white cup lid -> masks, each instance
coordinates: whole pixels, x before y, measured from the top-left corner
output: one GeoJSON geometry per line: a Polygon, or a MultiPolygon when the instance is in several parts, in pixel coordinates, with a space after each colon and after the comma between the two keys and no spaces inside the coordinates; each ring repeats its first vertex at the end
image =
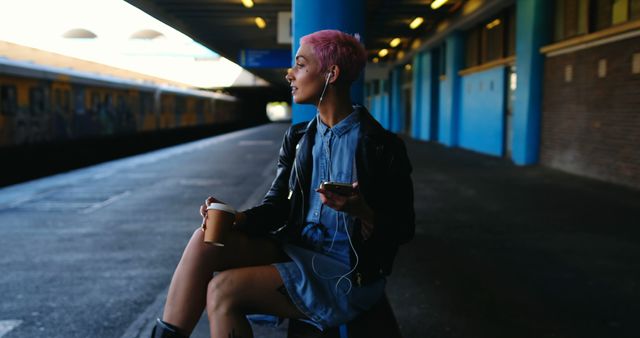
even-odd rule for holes
{"type": "Polygon", "coordinates": [[[233,208],[225,204],[221,203],[212,203],[207,206],[207,210],[219,210],[227,212],[232,214],[236,214],[236,210],[233,208]]]}

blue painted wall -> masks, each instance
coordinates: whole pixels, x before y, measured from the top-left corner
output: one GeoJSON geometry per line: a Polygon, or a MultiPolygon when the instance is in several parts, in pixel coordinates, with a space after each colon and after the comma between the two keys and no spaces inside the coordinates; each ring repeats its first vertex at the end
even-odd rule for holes
{"type": "MultiPolygon", "coordinates": [[[[358,33],[361,37],[361,41],[364,41],[364,36],[365,4],[364,0],[351,0],[347,1],[337,0],[292,0],[292,55],[294,60],[299,44],[299,39],[303,36],[324,29],[337,29],[352,34],[358,33]]],[[[292,123],[296,123],[312,119],[316,113],[316,108],[312,105],[301,105],[293,103],[292,108],[292,123]]],[[[364,95],[363,76],[352,85],[351,92],[352,102],[362,104],[364,100],[364,95]]]]}
{"type": "Polygon", "coordinates": [[[457,146],[458,142],[460,97],[460,78],[457,72],[462,68],[464,55],[464,40],[461,33],[454,33],[446,38],[445,46],[446,50],[446,71],[445,69],[446,79],[440,81],[440,95],[439,118],[438,141],[448,146],[457,146]]]}
{"type": "Polygon", "coordinates": [[[503,152],[505,103],[506,92],[505,87],[505,67],[498,67],[489,70],[464,76],[461,80],[462,97],[460,113],[460,122],[459,143],[460,147],[496,156],[502,156],[503,152]]]}

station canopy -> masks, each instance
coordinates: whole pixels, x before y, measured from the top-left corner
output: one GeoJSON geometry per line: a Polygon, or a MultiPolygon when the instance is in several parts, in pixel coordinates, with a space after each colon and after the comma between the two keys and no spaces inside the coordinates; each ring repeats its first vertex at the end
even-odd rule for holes
{"type": "MultiPolygon", "coordinates": [[[[288,42],[283,36],[282,27],[287,27],[292,7],[292,0],[126,0],[126,1],[180,31],[211,50],[244,67],[243,62],[247,50],[291,50],[290,34],[288,42]],[[287,20],[286,24],[280,23],[280,33],[278,21],[287,20]]],[[[418,47],[423,39],[434,33],[442,22],[457,12],[466,1],[460,0],[437,1],[425,0],[366,0],[364,43],[369,55],[369,62],[389,62],[402,57],[402,51],[418,47]],[[413,29],[409,25],[418,17],[424,21],[413,29]],[[441,6],[435,9],[431,8],[432,2],[442,2],[441,6]],[[388,49],[388,54],[383,57],[379,56],[381,49],[388,49]]],[[[275,85],[286,85],[284,78],[286,66],[247,68],[255,75],[275,85]]],[[[329,11],[321,15],[330,15],[329,11]]]]}

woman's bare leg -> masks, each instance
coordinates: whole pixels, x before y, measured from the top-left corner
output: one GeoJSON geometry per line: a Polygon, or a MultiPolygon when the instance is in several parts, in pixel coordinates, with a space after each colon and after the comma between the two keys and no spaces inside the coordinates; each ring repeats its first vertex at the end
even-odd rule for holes
{"type": "Polygon", "coordinates": [[[207,293],[207,285],[211,280],[214,271],[222,271],[230,268],[269,264],[287,260],[286,256],[274,242],[268,239],[253,239],[240,232],[232,232],[228,237],[225,247],[217,247],[203,242],[203,232],[198,229],[193,234],[183,253],[182,257],[174,273],[169,289],[162,320],[178,327],[183,335],[189,335],[197,323],[206,305],[207,293]]]}
{"type": "Polygon", "coordinates": [[[271,265],[264,265],[226,270],[220,273],[209,283],[207,295],[207,310],[210,326],[211,338],[240,338],[247,338],[253,337],[251,326],[246,318],[246,314],[258,313],[274,315],[289,318],[301,318],[305,317],[291,301],[283,286],[283,281],[277,269],[271,265]]]}

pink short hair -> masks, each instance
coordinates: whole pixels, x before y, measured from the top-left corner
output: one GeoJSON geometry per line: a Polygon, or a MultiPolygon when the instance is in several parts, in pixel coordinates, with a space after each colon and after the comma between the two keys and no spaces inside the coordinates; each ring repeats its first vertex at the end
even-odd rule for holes
{"type": "Polygon", "coordinates": [[[309,44],[313,49],[320,62],[322,71],[325,71],[330,65],[337,65],[340,69],[340,78],[350,84],[356,80],[365,66],[367,58],[365,48],[356,37],[337,30],[321,30],[305,36],[300,39],[300,44],[309,44]]]}

